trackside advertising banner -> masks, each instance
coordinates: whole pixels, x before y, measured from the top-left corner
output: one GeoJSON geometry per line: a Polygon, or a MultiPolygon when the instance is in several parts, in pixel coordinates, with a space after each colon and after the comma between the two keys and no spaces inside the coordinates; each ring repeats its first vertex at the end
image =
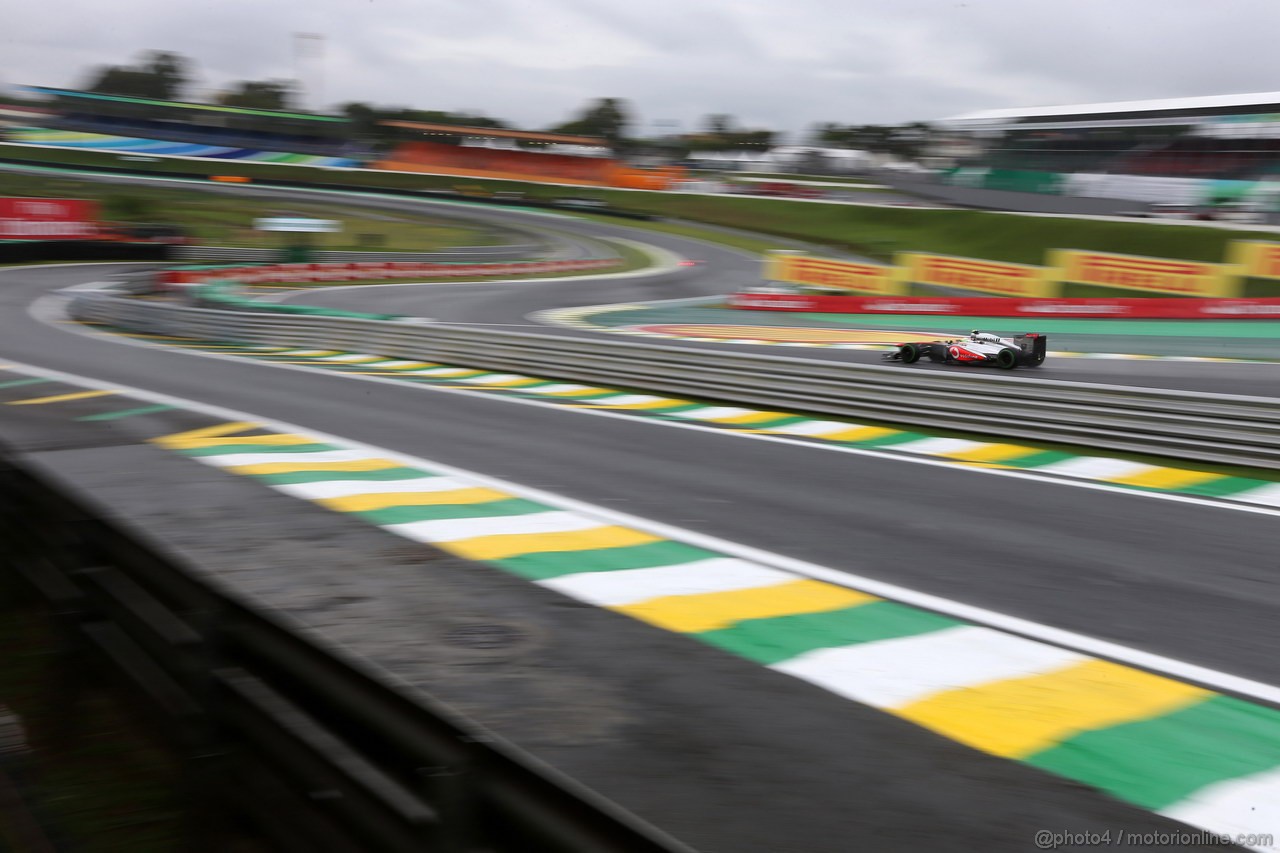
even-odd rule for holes
{"type": "Polygon", "coordinates": [[[1190,319],[1280,319],[1280,298],[1261,299],[1195,299],[1147,297],[1080,299],[999,298],[987,297],[859,297],[756,293],[739,293],[731,297],[730,304],[735,308],[829,313],[928,315],[982,317],[1065,318],[1190,319]]]}
{"type": "Polygon", "coordinates": [[[1050,253],[1050,264],[1057,268],[1057,276],[1062,281],[1122,289],[1200,297],[1225,297],[1237,292],[1236,269],[1229,265],[1073,250],[1056,250],[1050,253]]]}
{"type": "Polygon", "coordinates": [[[1044,267],[920,253],[899,253],[896,259],[905,272],[905,280],[921,284],[958,289],[1011,297],[1035,297],[1050,296],[1057,292],[1051,270],[1044,267]]]}
{"type": "Polygon", "coordinates": [[[766,280],[863,293],[886,295],[898,294],[902,292],[900,269],[891,266],[840,261],[787,253],[769,255],[765,273],[766,280]]]}
{"type": "Polygon", "coordinates": [[[90,239],[98,237],[97,205],[93,201],[73,199],[9,197],[0,199],[0,240],[69,240],[90,239]]]}
{"type": "Polygon", "coordinates": [[[1239,266],[1241,275],[1252,278],[1280,280],[1280,243],[1253,241],[1236,241],[1231,244],[1230,253],[1231,262],[1239,266]]]}

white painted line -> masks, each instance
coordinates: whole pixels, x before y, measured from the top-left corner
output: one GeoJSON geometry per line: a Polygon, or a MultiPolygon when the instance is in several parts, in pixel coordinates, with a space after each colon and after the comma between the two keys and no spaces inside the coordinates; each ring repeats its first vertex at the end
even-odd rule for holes
{"type": "MultiPolygon", "coordinates": [[[[1018,469],[977,467],[945,458],[897,453],[890,449],[864,448],[851,445],[809,442],[779,434],[782,428],[762,432],[728,431],[694,422],[669,418],[639,418],[632,414],[603,408],[568,407],[528,396],[502,395],[472,398],[501,405],[524,405],[555,409],[587,416],[624,419],[633,424],[645,424],[660,428],[694,430],[742,440],[770,441],[819,452],[837,453],[903,463],[943,468],[966,475],[991,476],[1104,492],[1133,499],[1165,501],[1221,510],[1280,517],[1280,507],[1186,494],[1133,489],[1101,481],[1042,475],[1039,469],[1018,469]]],[[[119,345],[157,349],[181,356],[220,359],[247,366],[324,373],[346,380],[383,383],[403,389],[435,393],[457,393],[449,388],[417,383],[405,383],[396,378],[358,373],[335,373],[323,367],[275,362],[256,362],[240,356],[210,351],[185,349],[99,331],[62,319],[61,306],[57,300],[41,298],[28,307],[28,314],[38,321],[62,332],[96,338],[119,345]]],[[[109,390],[128,387],[80,377],[80,383],[109,390]]],[[[71,375],[19,363],[19,369],[50,375],[71,375]]],[[[436,368],[454,373],[470,373],[476,371],[464,368],[436,368]]],[[[129,388],[130,394],[152,393],[129,388]]],[[[405,371],[405,376],[431,371],[405,371]]]]}
{"type": "Polygon", "coordinates": [[[532,535],[582,531],[607,526],[604,522],[588,516],[568,511],[550,511],[522,515],[436,520],[383,525],[382,529],[419,542],[443,543],[480,537],[503,535],[532,535]]]}
{"type": "Polygon", "coordinates": [[[237,467],[251,465],[281,463],[332,463],[357,461],[372,458],[366,452],[343,449],[330,451],[266,453],[221,454],[192,457],[206,464],[218,467],[237,467]]]}
{"type": "Polygon", "coordinates": [[[1090,457],[1086,456],[1061,461],[1037,468],[1038,472],[1078,478],[1103,480],[1120,478],[1137,474],[1150,469],[1151,466],[1125,460],[1103,457],[1090,457]]]}
{"type": "Polygon", "coordinates": [[[542,580],[537,583],[577,599],[601,606],[620,606],[667,596],[678,596],[771,586],[793,581],[795,575],[734,558],[714,558],[684,564],[638,569],[580,573],[542,580]]]}
{"type": "Polygon", "coordinates": [[[803,436],[822,436],[862,428],[862,424],[817,420],[800,422],[781,426],[768,428],[769,433],[783,434],[803,436]]]}
{"type": "MultiPolygon", "coordinates": [[[[597,524],[621,526],[845,587],[1097,657],[1113,660],[1221,691],[1280,706],[1280,687],[1218,670],[871,578],[846,570],[839,570],[600,506],[484,474],[386,449],[283,421],[125,385],[7,360],[18,371],[88,388],[119,391],[144,401],[200,412],[229,421],[252,421],[284,433],[299,434],[365,451],[370,457],[387,458],[413,468],[423,468],[446,475],[470,479],[481,485],[598,519],[597,524]]],[[[998,469],[961,468],[966,474],[1005,476],[1109,492],[1124,498],[1145,499],[1152,496],[1180,503],[1280,517],[1280,510],[1132,490],[1088,482],[1035,477],[998,469]]],[[[129,345],[164,349],[173,353],[172,348],[85,330],[79,326],[61,325],[41,315],[38,302],[28,310],[33,317],[60,330],[129,345]]],[[[777,441],[812,450],[824,447],[799,440],[753,433],[728,433],[748,439],[777,441]]],[[[726,435],[715,428],[675,421],[645,421],[641,422],[726,435]]],[[[926,457],[899,456],[898,461],[954,469],[951,463],[926,457]]],[[[482,401],[548,406],[552,404],[517,398],[480,397],[482,401]]],[[[576,409],[571,411],[600,416],[634,419],[613,412],[576,409]]],[[[244,363],[239,357],[190,351],[190,357],[217,357],[244,363]]],[[[857,455],[885,458],[885,453],[843,447],[857,455]]],[[[267,367],[316,371],[318,368],[270,363],[267,367]]],[[[362,382],[382,377],[359,377],[362,382]]]]}
{"type": "Polygon", "coordinates": [[[452,491],[472,487],[471,483],[451,477],[419,477],[397,480],[335,480],[319,482],[284,484],[272,484],[271,488],[307,500],[317,500],[374,494],[422,493],[452,491]]]}
{"type": "Polygon", "coordinates": [[[461,380],[463,383],[484,385],[487,384],[494,384],[531,379],[532,377],[526,375],[516,374],[499,374],[495,373],[461,380]]]}
{"type": "Polygon", "coordinates": [[[382,361],[384,357],[368,354],[344,354],[340,355],[324,356],[319,360],[332,362],[349,363],[382,361]]]}
{"type": "Polygon", "coordinates": [[[1280,484],[1272,484],[1233,495],[1230,499],[1260,505],[1280,507],[1280,484]]]}
{"type": "Polygon", "coordinates": [[[975,686],[994,681],[1023,677],[1058,669],[1088,660],[1083,656],[1060,648],[984,628],[965,626],[918,635],[809,652],[769,667],[800,678],[837,694],[880,708],[896,708],[942,691],[975,686]]]}
{"type": "Polygon", "coordinates": [[[930,455],[941,455],[969,451],[989,446],[989,443],[951,438],[928,438],[895,445],[895,450],[930,455]]]}
{"type": "Polygon", "coordinates": [[[1254,845],[1249,849],[1264,851],[1280,851],[1280,832],[1276,832],[1280,824],[1280,770],[1274,770],[1214,784],[1197,791],[1189,798],[1159,811],[1161,815],[1213,832],[1231,836],[1242,834],[1262,834],[1272,836],[1272,844],[1254,845]]]}

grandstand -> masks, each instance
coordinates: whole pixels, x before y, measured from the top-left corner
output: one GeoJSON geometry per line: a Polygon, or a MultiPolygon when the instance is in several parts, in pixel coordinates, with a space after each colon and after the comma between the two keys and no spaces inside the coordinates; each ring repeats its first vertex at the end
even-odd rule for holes
{"type": "Polygon", "coordinates": [[[935,123],[946,145],[964,139],[972,146],[947,175],[948,181],[992,188],[1187,203],[1211,203],[1228,199],[1277,197],[1275,181],[1280,179],[1280,92],[981,111],[949,117],[935,123]]]}
{"type": "Polygon", "coordinates": [[[383,125],[398,130],[402,138],[384,158],[373,164],[374,168],[472,177],[596,186],[665,189],[684,175],[681,169],[642,169],[629,166],[614,157],[605,140],[597,138],[490,128],[469,127],[402,121],[383,121],[383,125]]]}
{"type": "Polygon", "coordinates": [[[46,87],[27,87],[25,91],[42,97],[49,112],[38,121],[9,130],[10,141],[104,151],[303,163],[310,165],[352,165],[368,153],[351,141],[350,123],[346,118],[284,111],[263,110],[118,96],[46,87]]]}

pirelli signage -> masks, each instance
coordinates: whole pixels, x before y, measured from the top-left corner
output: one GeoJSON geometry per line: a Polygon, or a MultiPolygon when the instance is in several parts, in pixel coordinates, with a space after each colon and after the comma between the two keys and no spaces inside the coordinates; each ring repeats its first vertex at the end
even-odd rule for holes
{"type": "Polygon", "coordinates": [[[1239,266],[1241,275],[1247,277],[1280,280],[1280,243],[1257,241],[1234,241],[1230,246],[1229,257],[1233,263],[1239,266]]]}
{"type": "Polygon", "coordinates": [[[903,294],[899,269],[892,266],[825,259],[795,253],[780,252],[770,254],[766,263],[765,280],[854,293],[887,296],[903,294]]]}
{"type": "Polygon", "coordinates": [[[1044,267],[923,253],[901,253],[896,257],[904,272],[906,280],[914,283],[1008,297],[1043,297],[1056,295],[1057,289],[1051,270],[1044,267]]]}
{"type": "Polygon", "coordinates": [[[1197,297],[1221,297],[1234,295],[1237,288],[1237,269],[1233,265],[1071,250],[1055,250],[1050,255],[1052,265],[1057,268],[1057,277],[1063,281],[1127,290],[1197,297]]]}

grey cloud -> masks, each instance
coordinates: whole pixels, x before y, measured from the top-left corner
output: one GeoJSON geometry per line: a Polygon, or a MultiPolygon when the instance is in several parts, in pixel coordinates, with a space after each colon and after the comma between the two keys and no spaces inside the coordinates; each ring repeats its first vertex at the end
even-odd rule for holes
{"type": "Polygon", "coordinates": [[[1271,47],[1280,11],[1270,0],[1218,0],[1213,4],[1154,0],[1078,0],[1068,3],[1009,0],[691,0],[466,0],[309,0],[305,3],[235,0],[196,4],[157,0],[62,0],[56,3],[10,4],[0,42],[6,58],[0,69],[0,84],[82,85],[91,66],[128,61],[139,49],[173,49],[197,60],[201,91],[215,90],[232,79],[292,76],[292,32],[322,32],[327,38],[325,57],[309,83],[322,78],[325,103],[355,100],[439,109],[470,109],[536,128],[563,121],[591,97],[614,96],[630,99],[644,131],[657,119],[677,119],[689,130],[707,113],[728,112],[745,124],[800,131],[819,121],[853,123],[925,120],[972,110],[1012,106],[1260,91],[1276,88],[1271,47]]]}

